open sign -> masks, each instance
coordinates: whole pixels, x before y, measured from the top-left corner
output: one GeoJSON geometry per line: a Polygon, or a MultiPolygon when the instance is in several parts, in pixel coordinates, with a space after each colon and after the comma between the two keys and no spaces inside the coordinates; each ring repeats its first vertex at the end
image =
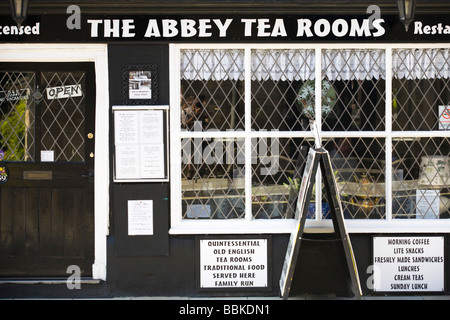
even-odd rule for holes
{"type": "Polygon", "coordinates": [[[51,100],[52,99],[59,99],[73,97],[78,97],[82,96],[82,92],[81,85],[80,84],[76,85],[63,86],[48,88],[46,89],[47,95],[47,99],[51,100]]]}

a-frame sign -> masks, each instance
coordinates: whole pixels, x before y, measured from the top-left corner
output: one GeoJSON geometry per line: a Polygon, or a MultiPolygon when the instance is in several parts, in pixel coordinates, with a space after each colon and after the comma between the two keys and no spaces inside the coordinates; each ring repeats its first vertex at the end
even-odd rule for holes
{"type": "Polygon", "coordinates": [[[352,290],[355,297],[361,297],[362,293],[359,278],[358,272],[350,240],[345,227],[342,207],[337,190],[337,184],[332,169],[330,158],[328,151],[321,147],[319,148],[310,148],[302,177],[295,214],[295,218],[297,222],[296,228],[292,233],[289,241],[280,280],[280,290],[282,298],[287,299],[289,295],[303,233],[308,210],[308,205],[311,199],[313,188],[318,167],[320,166],[321,171],[327,198],[329,202],[335,234],[341,239],[350,276],[352,290]]]}

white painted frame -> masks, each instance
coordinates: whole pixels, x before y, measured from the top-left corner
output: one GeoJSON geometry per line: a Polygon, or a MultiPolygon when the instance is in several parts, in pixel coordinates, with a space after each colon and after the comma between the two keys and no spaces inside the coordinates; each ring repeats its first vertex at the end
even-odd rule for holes
{"type": "MultiPolygon", "coordinates": [[[[294,219],[252,219],[251,208],[251,197],[246,196],[246,211],[244,219],[220,220],[182,220],[181,180],[181,138],[186,137],[221,137],[226,136],[226,132],[182,132],[180,124],[180,102],[180,50],[185,49],[240,49],[245,51],[245,79],[251,79],[251,49],[311,49],[316,51],[315,79],[320,79],[322,75],[322,49],[383,49],[386,53],[386,93],[392,92],[392,53],[393,49],[410,48],[450,48],[450,44],[359,44],[269,44],[170,44],[170,59],[170,112],[171,134],[170,139],[171,169],[171,234],[223,234],[290,233],[295,226],[294,219]]],[[[397,220],[392,218],[392,183],[386,183],[386,218],[378,220],[346,220],[347,231],[351,233],[364,233],[383,232],[387,233],[428,232],[443,232],[448,233],[450,229],[450,219],[416,220],[397,220]]],[[[330,132],[322,132],[319,126],[319,132],[322,138],[344,137],[362,137],[381,138],[385,139],[386,168],[385,177],[392,177],[392,139],[403,137],[445,137],[450,138],[450,131],[414,131],[392,132],[392,98],[390,94],[386,94],[385,101],[386,111],[385,131],[369,132],[365,131],[345,132],[336,131],[330,132]]],[[[258,137],[259,133],[250,129],[250,117],[245,116],[245,131],[232,133],[234,137],[240,137],[245,139],[245,151],[246,163],[251,163],[251,138],[258,137]]],[[[305,227],[305,232],[329,232],[332,227],[332,223],[329,219],[322,221],[319,214],[315,220],[307,220],[305,227]]],[[[266,137],[289,137],[314,138],[312,132],[289,132],[267,131],[262,134],[266,137]]],[[[251,109],[251,81],[245,81],[245,114],[249,116],[251,109]]],[[[317,123],[321,123],[321,111],[320,82],[316,81],[316,106],[317,123]]],[[[251,194],[251,170],[246,170],[245,195],[251,194]]],[[[319,171],[317,179],[321,178],[319,171]]]]}
{"type": "Polygon", "coordinates": [[[92,268],[93,279],[106,280],[107,270],[107,236],[109,232],[109,186],[110,182],[109,153],[109,88],[107,45],[103,44],[0,44],[0,62],[94,62],[95,66],[96,96],[95,136],[94,187],[94,249],[95,259],[92,268]]]}

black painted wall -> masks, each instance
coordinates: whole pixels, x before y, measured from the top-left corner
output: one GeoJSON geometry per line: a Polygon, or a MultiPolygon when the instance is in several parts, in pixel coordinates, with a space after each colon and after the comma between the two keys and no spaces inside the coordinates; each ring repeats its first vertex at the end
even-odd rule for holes
{"type": "MultiPolygon", "coordinates": [[[[272,235],[272,261],[267,263],[273,267],[269,271],[273,282],[268,291],[199,291],[197,285],[196,236],[169,236],[170,203],[169,194],[170,183],[111,183],[111,224],[108,246],[107,284],[112,296],[128,295],[191,296],[238,295],[279,296],[278,284],[289,235],[272,235]],[[128,200],[140,200],[154,200],[154,209],[155,219],[154,224],[155,236],[127,236],[127,217],[126,204],[128,200]]],[[[109,54],[110,100],[111,106],[123,104],[123,69],[125,65],[157,64],[158,78],[158,105],[169,105],[169,58],[168,45],[121,45],[109,45],[108,50],[109,54]]],[[[328,291],[341,295],[347,294],[345,281],[333,280],[323,285],[307,280],[318,272],[319,278],[326,274],[331,274],[330,279],[339,279],[343,277],[332,276],[334,271],[342,272],[340,253],[332,254],[334,247],[323,246],[321,242],[306,242],[301,250],[307,255],[299,266],[300,273],[306,275],[306,286],[298,276],[293,284],[293,293],[308,291],[312,293],[328,291]],[[329,257],[327,265],[316,268],[325,257],[329,257]]],[[[110,129],[110,139],[111,169],[113,166],[114,143],[112,115],[111,114],[110,129]]],[[[111,172],[111,182],[113,177],[111,172]]]]}
{"type": "MultiPolygon", "coordinates": [[[[272,283],[270,290],[254,291],[202,291],[197,288],[197,277],[196,236],[169,236],[168,231],[170,227],[170,183],[111,183],[111,225],[108,243],[107,285],[110,296],[239,296],[245,295],[268,296],[279,296],[279,280],[289,237],[287,234],[272,235],[271,261],[269,261],[272,283]],[[131,237],[127,235],[126,205],[127,200],[153,199],[155,218],[154,224],[155,236],[147,236],[131,237]]],[[[309,294],[351,296],[348,272],[341,243],[325,235],[306,234],[302,243],[291,289],[291,296],[309,294]]],[[[156,64],[158,73],[158,105],[169,105],[169,45],[141,45],[119,44],[108,46],[109,57],[110,95],[110,105],[123,105],[123,80],[122,73],[124,65],[143,64],[156,64]]],[[[372,294],[366,284],[368,278],[367,269],[372,263],[372,234],[352,234],[351,238],[358,266],[364,296],[372,294]]],[[[110,147],[111,169],[113,164],[113,125],[111,117],[110,147]]],[[[446,237],[446,254],[448,251],[448,237],[446,237]]],[[[447,274],[450,264],[446,263],[447,274]]],[[[447,279],[446,288],[450,287],[447,279]]]]}
{"type": "MultiPolygon", "coordinates": [[[[289,238],[289,234],[271,235],[271,261],[268,261],[271,283],[269,290],[253,291],[200,291],[197,286],[198,264],[196,252],[197,240],[196,236],[169,236],[168,231],[170,227],[170,183],[111,183],[110,192],[110,232],[107,243],[107,281],[99,284],[83,284],[81,290],[69,290],[65,284],[53,285],[28,285],[6,284],[0,285],[0,298],[37,297],[108,297],[131,296],[182,296],[186,297],[203,296],[279,296],[279,280],[289,238]],[[127,235],[127,217],[126,206],[127,200],[150,199],[154,200],[154,236],[131,237],[127,235]]],[[[348,273],[340,241],[336,241],[328,235],[305,234],[300,249],[291,289],[291,296],[306,295],[322,295],[351,296],[348,273]]],[[[123,80],[122,73],[124,65],[143,64],[156,64],[158,69],[158,104],[169,105],[169,71],[168,66],[169,54],[168,45],[152,45],[118,44],[108,46],[109,58],[109,85],[111,106],[123,104],[123,80]]],[[[366,283],[371,274],[367,274],[367,269],[372,263],[372,237],[379,234],[350,234],[364,296],[374,294],[367,287],[366,283]]],[[[110,165],[113,169],[113,154],[114,147],[112,113],[111,111],[110,129],[110,165]]],[[[445,259],[445,293],[449,293],[450,283],[450,263],[445,259]]],[[[445,233],[445,256],[449,257],[450,243],[450,236],[445,233]]],[[[404,234],[391,234],[397,237],[404,234]]]]}

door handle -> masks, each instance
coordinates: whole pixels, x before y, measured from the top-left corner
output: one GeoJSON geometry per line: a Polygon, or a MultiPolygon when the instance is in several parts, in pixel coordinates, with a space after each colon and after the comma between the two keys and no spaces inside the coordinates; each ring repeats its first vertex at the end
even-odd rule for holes
{"type": "Polygon", "coordinates": [[[93,178],[94,176],[94,172],[90,172],[87,174],[82,174],[79,176],[86,178],[93,178]]]}

